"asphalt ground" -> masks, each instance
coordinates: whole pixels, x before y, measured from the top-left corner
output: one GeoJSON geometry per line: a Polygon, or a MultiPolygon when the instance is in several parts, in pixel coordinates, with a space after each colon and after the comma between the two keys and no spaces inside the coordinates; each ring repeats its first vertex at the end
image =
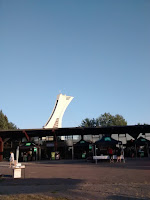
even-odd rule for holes
{"type": "Polygon", "coordinates": [[[25,178],[24,175],[24,170],[22,170],[22,179],[15,179],[11,176],[13,175],[13,170],[9,168],[9,162],[0,162],[0,172],[1,176],[0,181],[0,199],[2,199],[2,196],[8,194],[33,194],[46,195],[54,197],[64,197],[70,200],[150,200],[150,159],[126,159],[126,163],[120,163],[98,162],[97,164],[84,161],[70,160],[46,161],[22,163],[26,166],[25,171],[25,178]]]}

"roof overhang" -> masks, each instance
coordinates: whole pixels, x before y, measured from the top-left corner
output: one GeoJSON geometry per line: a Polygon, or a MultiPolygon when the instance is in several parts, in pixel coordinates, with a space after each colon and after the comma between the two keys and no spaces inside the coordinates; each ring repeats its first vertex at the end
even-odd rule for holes
{"type": "Polygon", "coordinates": [[[41,138],[47,136],[60,136],[79,135],[97,135],[104,134],[102,135],[110,134],[108,135],[115,134],[128,134],[132,136],[132,137],[136,139],[140,133],[146,134],[144,133],[150,133],[150,125],[135,125],[133,126],[113,126],[105,127],[87,128],[78,127],[66,128],[62,128],[44,129],[26,129],[8,130],[0,130],[0,136],[2,139],[9,138],[13,139],[17,139],[25,137],[25,135],[24,130],[28,135],[30,137],[39,137],[41,138]]]}

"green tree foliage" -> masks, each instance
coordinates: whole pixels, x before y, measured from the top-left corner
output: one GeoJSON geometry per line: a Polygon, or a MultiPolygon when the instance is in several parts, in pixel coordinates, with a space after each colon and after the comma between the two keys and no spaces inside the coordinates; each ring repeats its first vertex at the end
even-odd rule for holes
{"type": "Polygon", "coordinates": [[[95,118],[91,119],[87,118],[83,120],[82,121],[80,126],[83,127],[97,127],[98,125],[98,123],[97,119],[93,119],[95,118]]]}
{"type": "Polygon", "coordinates": [[[143,123],[139,123],[136,125],[150,125],[150,124],[145,123],[141,124],[143,123]]]}
{"type": "Polygon", "coordinates": [[[15,125],[11,122],[9,122],[7,116],[3,114],[2,110],[0,110],[0,130],[16,129],[17,129],[16,125],[15,125]]]}
{"type": "Polygon", "coordinates": [[[127,124],[127,120],[126,122],[122,115],[117,114],[114,116],[109,113],[105,113],[101,115],[98,120],[99,120],[100,127],[101,126],[126,126],[127,124]]]}
{"type": "Polygon", "coordinates": [[[102,114],[98,119],[100,127],[101,126],[113,126],[113,116],[109,113],[106,113],[102,114]]]}
{"type": "Polygon", "coordinates": [[[105,113],[103,114],[99,117],[95,119],[94,118],[92,119],[86,118],[84,121],[83,119],[80,126],[83,127],[98,127],[103,126],[101,127],[108,126],[126,126],[127,124],[127,122],[121,115],[117,114],[114,116],[109,113],[105,113]]]}

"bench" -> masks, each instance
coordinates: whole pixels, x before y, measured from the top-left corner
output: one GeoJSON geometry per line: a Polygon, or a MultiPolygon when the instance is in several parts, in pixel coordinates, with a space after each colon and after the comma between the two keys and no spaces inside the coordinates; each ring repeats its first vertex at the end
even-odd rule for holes
{"type": "MultiPolygon", "coordinates": [[[[97,164],[97,159],[98,160],[109,160],[110,158],[110,156],[108,155],[102,155],[100,156],[93,156],[93,160],[95,160],[97,164]]],[[[114,160],[117,159],[117,155],[113,155],[113,158],[114,160]]],[[[122,155],[121,154],[121,159],[124,160],[124,156],[122,155]]]]}

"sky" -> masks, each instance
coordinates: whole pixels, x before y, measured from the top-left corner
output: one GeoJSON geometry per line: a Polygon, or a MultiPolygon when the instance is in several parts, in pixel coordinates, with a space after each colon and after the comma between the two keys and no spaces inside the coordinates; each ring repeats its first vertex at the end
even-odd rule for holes
{"type": "Polygon", "coordinates": [[[44,126],[52,112],[57,96],[60,93],[75,97],[74,98],[63,115],[62,127],[76,127],[80,125],[82,120],[86,118],[96,118],[108,111],[112,115],[121,114],[130,126],[139,123],[150,123],[150,19],[150,0],[88,0],[43,0],[0,0],[0,84],[1,88],[0,95],[0,108],[10,121],[20,128],[41,128],[44,126]]]}

